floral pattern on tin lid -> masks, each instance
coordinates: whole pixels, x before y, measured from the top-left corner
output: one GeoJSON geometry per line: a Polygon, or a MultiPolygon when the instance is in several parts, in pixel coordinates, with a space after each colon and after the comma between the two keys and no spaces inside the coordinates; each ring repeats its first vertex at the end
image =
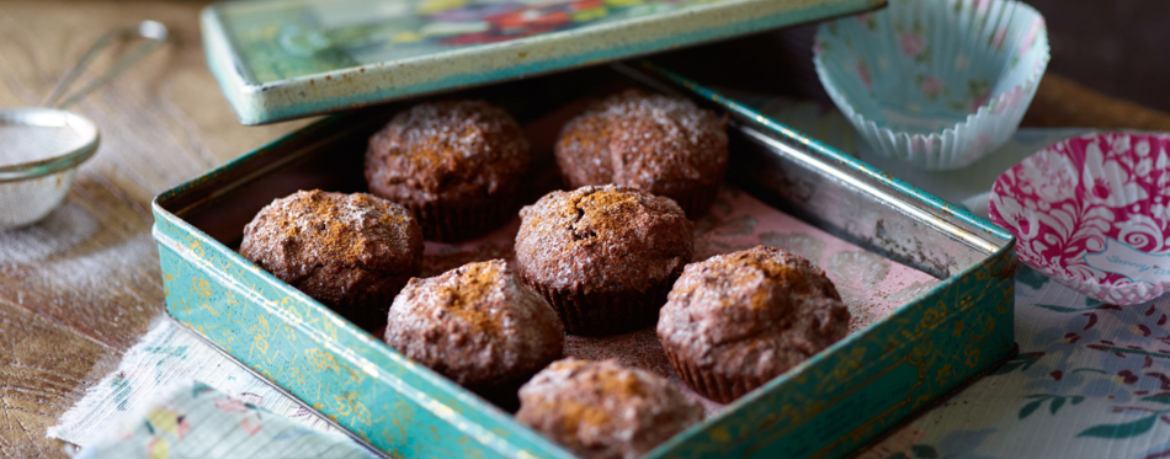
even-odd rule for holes
{"type": "Polygon", "coordinates": [[[1022,262],[1095,299],[1118,304],[1135,304],[1160,296],[1170,284],[1170,186],[1170,134],[1152,135],[1121,133],[1105,133],[1071,138],[1040,151],[1000,176],[993,187],[990,207],[992,220],[1018,236],[1017,254],[1022,262]]]}
{"type": "Polygon", "coordinates": [[[467,48],[475,45],[504,42],[562,31],[679,11],[691,7],[726,0],[429,0],[388,2],[379,0],[342,0],[330,2],[312,2],[276,7],[247,9],[234,13],[231,27],[240,46],[242,62],[258,81],[275,81],[353,66],[408,59],[467,48]]]}

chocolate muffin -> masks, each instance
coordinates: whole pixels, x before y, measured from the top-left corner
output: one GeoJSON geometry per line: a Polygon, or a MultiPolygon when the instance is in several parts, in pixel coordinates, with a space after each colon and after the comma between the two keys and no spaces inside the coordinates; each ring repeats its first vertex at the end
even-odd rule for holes
{"type": "Polygon", "coordinates": [[[401,206],[364,193],[346,194],[315,190],[301,191],[274,201],[262,209],[245,228],[239,253],[279,279],[299,289],[365,329],[380,327],[393,298],[419,268],[423,250],[422,231],[410,212],[401,206]]]}
{"type": "Polygon", "coordinates": [[[559,314],[569,333],[580,335],[601,335],[618,333],[653,325],[671,286],[693,254],[693,226],[674,201],[631,188],[608,185],[583,187],[569,192],[556,191],[544,196],[536,203],[520,210],[522,221],[515,243],[517,270],[523,281],[546,297],[559,314]]]}
{"type": "Polygon", "coordinates": [[[515,418],[584,458],[627,459],[637,458],[690,426],[702,420],[703,410],[697,403],[687,398],[664,378],[642,370],[624,367],[612,359],[598,362],[568,358],[553,363],[520,389],[521,407],[515,418]]]}
{"type": "Polygon", "coordinates": [[[774,248],[759,246],[748,250],[721,255],[688,265],[670,293],[668,303],[663,307],[657,327],[657,334],[673,367],[687,385],[707,398],[723,403],[728,403],[756,388],[846,336],[850,315],[832,283],[822,271],[803,258],[774,248]]]}
{"type": "Polygon", "coordinates": [[[419,220],[426,240],[455,241],[477,237],[507,222],[519,206],[519,194],[532,160],[528,145],[516,121],[504,111],[481,101],[449,101],[420,104],[395,116],[386,126],[370,138],[365,159],[365,175],[371,193],[408,207],[419,220]]]}
{"type": "Polygon", "coordinates": [[[728,153],[727,121],[685,99],[631,89],[609,97],[593,105],[566,125],[555,148],[556,159],[567,188],[611,183],[637,188],[674,199],[692,219],[701,216],[713,201],[727,169],[728,153]]]}
{"type": "Polygon", "coordinates": [[[519,281],[503,260],[468,263],[432,278],[411,280],[394,301],[389,313],[385,342],[407,357],[494,401],[505,402],[516,397],[516,391],[522,383],[550,362],[561,357],[564,343],[564,329],[556,314],[544,299],[519,281]]]}

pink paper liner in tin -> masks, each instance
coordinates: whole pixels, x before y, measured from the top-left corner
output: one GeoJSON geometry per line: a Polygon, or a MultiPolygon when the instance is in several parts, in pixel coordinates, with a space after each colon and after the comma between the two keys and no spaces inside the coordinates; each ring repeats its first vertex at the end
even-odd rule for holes
{"type": "Polygon", "coordinates": [[[1020,261],[1065,285],[1099,301],[1121,305],[1141,303],[1162,295],[1170,285],[1170,157],[1170,134],[1100,133],[1071,138],[1041,150],[998,177],[992,189],[990,205],[991,220],[1014,234],[1018,240],[1016,251],[1020,261]]]}

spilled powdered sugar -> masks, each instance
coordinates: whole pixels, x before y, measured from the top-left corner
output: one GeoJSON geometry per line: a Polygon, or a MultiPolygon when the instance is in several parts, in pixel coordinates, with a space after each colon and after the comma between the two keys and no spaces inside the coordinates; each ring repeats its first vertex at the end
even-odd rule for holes
{"type": "Polygon", "coordinates": [[[0,124],[0,159],[0,167],[42,160],[68,152],[83,145],[87,139],[74,129],[67,127],[53,127],[0,124]]]}
{"type": "Polygon", "coordinates": [[[116,325],[131,306],[141,312],[146,303],[125,304],[126,297],[137,298],[137,292],[156,284],[159,278],[155,246],[149,231],[139,231],[124,238],[118,233],[102,229],[102,223],[78,204],[70,200],[33,226],[0,231],[0,277],[12,283],[0,283],[0,289],[13,288],[0,293],[21,305],[27,300],[25,291],[68,303],[71,307],[86,308],[116,325]]]}
{"type": "Polygon", "coordinates": [[[0,232],[0,271],[10,264],[33,265],[46,281],[58,285],[76,287],[92,287],[106,284],[110,272],[135,267],[143,260],[153,258],[154,244],[149,232],[143,232],[130,238],[105,247],[90,247],[87,243],[99,235],[101,229],[97,220],[76,203],[67,202],[37,224],[28,227],[0,232]]]}
{"type": "Polygon", "coordinates": [[[8,262],[26,264],[42,261],[54,254],[64,252],[96,235],[100,230],[98,221],[77,204],[68,201],[38,224],[23,228],[0,232],[0,262],[8,262]]]}

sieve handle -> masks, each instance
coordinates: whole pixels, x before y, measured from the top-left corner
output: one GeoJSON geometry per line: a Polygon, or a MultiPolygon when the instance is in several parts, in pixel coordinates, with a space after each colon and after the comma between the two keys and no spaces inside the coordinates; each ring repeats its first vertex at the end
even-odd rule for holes
{"type": "Polygon", "coordinates": [[[163,23],[147,19],[134,26],[115,28],[102,35],[57,84],[41,106],[63,109],[78,101],[89,93],[105,84],[131,67],[151,52],[161,46],[168,38],[168,29],[163,23]],[[62,101],[58,102],[66,90],[99,53],[116,40],[126,40],[137,37],[146,38],[146,42],[139,46],[113,65],[105,74],[99,76],[85,86],[70,95],[62,101]]]}

